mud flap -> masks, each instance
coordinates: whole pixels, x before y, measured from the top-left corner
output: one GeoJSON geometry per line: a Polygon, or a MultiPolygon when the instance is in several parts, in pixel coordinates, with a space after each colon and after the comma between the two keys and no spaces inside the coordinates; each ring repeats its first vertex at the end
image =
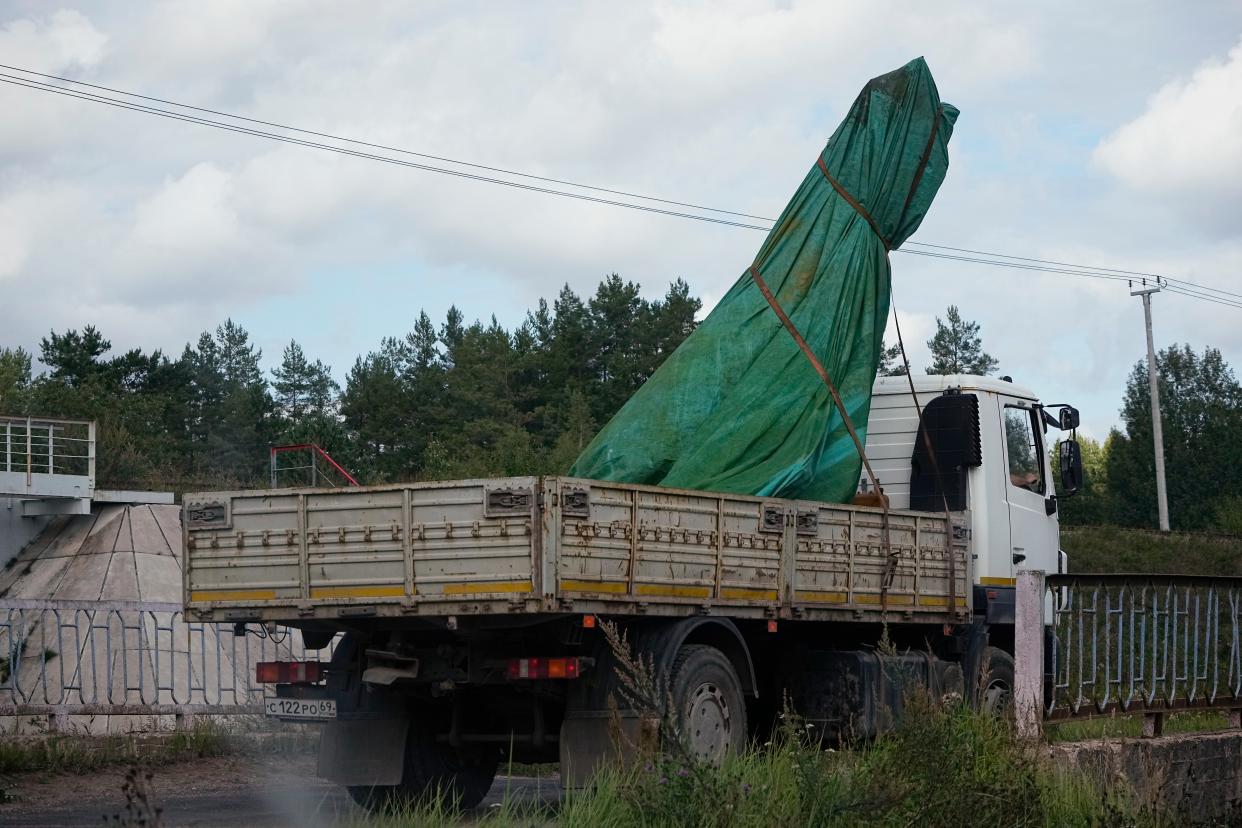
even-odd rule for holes
{"type": "Polygon", "coordinates": [[[655,717],[639,715],[631,711],[576,711],[567,714],[560,729],[560,769],[562,784],[565,788],[581,788],[588,785],[597,771],[605,764],[616,762],[628,764],[642,756],[654,753],[658,745],[659,723],[655,717]]]}
{"type": "Polygon", "coordinates": [[[348,786],[397,785],[401,782],[404,768],[405,747],[409,726],[409,719],[392,717],[340,720],[326,723],[322,728],[318,764],[318,775],[335,783],[348,786]]]}

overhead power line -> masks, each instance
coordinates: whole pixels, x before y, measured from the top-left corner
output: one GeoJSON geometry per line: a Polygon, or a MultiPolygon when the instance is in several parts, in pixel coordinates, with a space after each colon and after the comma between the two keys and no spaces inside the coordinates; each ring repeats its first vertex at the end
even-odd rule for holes
{"type": "Polygon", "coordinates": [[[162,117],[268,139],[406,167],[535,192],[566,197],[589,202],[749,229],[766,231],[771,228],[707,216],[692,214],[558,190],[413,162],[292,137],[143,105],[111,99],[90,93],[78,91],[0,73],[0,82],[162,117]]]}
{"type": "Polygon", "coordinates": [[[1160,274],[1084,265],[984,251],[920,242],[907,242],[909,245],[983,255],[992,257],[1060,266],[1105,273],[1177,283],[1196,288],[1242,299],[1242,293],[1236,293],[1206,286],[1160,274]]]}
{"type": "Polygon", "coordinates": [[[750,214],[580,183],[449,158],[327,133],[310,130],[280,123],[236,115],[221,111],[182,103],[55,75],[36,72],[9,65],[0,64],[0,68],[108,92],[132,98],[155,102],[188,110],[220,116],[231,119],[371,148],[493,172],[632,198],[734,216],[772,222],[776,219],[750,214]]]}
{"type": "MultiPolygon", "coordinates": [[[[19,76],[0,72],[1,83],[178,121],[389,164],[533,192],[652,213],[765,232],[772,227],[721,217],[729,216],[773,223],[773,218],[543,176],[440,156],[224,112],[3,64],[0,68],[23,74],[19,76]],[[498,178],[320,142],[243,125],[251,124],[367,148],[576,189],[650,202],[641,204],[498,178]],[[240,122],[232,123],[49,83],[34,78],[46,79],[240,122]],[[660,204],[717,214],[705,215],[651,206],[660,204]]],[[[1171,293],[1242,310],[1242,294],[1154,273],[1086,265],[930,243],[909,241],[899,253],[1013,269],[1114,281],[1155,280],[1171,293]]]]}

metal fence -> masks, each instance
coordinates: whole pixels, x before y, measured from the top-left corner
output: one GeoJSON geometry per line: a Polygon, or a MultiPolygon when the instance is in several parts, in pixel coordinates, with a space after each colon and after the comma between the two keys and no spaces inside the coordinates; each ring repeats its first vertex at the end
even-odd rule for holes
{"type": "Polygon", "coordinates": [[[1242,701],[1242,578],[1222,577],[1119,575],[1073,575],[1044,577],[1040,572],[1023,572],[1018,582],[1015,701],[1020,723],[1025,715],[1032,730],[1038,727],[1037,718],[1045,721],[1130,713],[1145,714],[1145,733],[1159,733],[1164,715],[1180,710],[1227,709],[1236,722],[1242,701]]]}
{"type": "Polygon", "coordinates": [[[93,475],[94,451],[94,423],[90,421],[0,416],[0,470],[11,472],[82,475],[93,475]]]}
{"type": "Polygon", "coordinates": [[[94,490],[96,429],[94,421],[0,416],[0,494],[21,495],[36,497],[64,497],[89,498],[94,490]]]}
{"type": "Polygon", "coordinates": [[[190,721],[195,714],[260,714],[265,687],[255,682],[256,662],[289,659],[329,660],[335,643],[321,650],[306,649],[298,631],[283,627],[244,626],[244,635],[237,635],[234,625],[184,621],[181,605],[173,603],[9,599],[0,602],[0,717],[46,717],[53,730],[66,726],[70,716],[176,716],[179,723],[190,721]]]}

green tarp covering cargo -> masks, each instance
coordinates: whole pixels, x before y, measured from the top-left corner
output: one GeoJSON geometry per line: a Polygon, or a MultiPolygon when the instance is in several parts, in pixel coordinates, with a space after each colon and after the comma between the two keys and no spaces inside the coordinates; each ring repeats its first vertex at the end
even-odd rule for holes
{"type": "Polygon", "coordinates": [[[868,82],[817,159],[747,269],[707,317],[599,433],[576,460],[570,474],[587,478],[756,495],[847,503],[855,493],[862,461],[827,387],[759,287],[761,281],[827,371],[862,442],[890,304],[889,250],[898,247],[920,225],[948,169],[947,147],[958,111],[941,101],[928,66],[921,58],[868,82]]]}

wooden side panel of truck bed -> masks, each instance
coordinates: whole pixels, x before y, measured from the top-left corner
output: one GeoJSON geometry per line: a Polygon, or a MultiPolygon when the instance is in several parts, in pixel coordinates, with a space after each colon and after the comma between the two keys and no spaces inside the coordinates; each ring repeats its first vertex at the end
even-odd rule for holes
{"type": "Polygon", "coordinates": [[[557,477],[454,481],[334,490],[276,490],[186,495],[184,510],[186,604],[194,615],[215,620],[329,618],[362,615],[388,616],[570,612],[659,615],[709,613],[747,617],[865,620],[886,616],[891,619],[951,620],[969,614],[971,558],[964,515],[955,516],[956,531],[942,515],[849,506],[751,497],[557,477]]]}

